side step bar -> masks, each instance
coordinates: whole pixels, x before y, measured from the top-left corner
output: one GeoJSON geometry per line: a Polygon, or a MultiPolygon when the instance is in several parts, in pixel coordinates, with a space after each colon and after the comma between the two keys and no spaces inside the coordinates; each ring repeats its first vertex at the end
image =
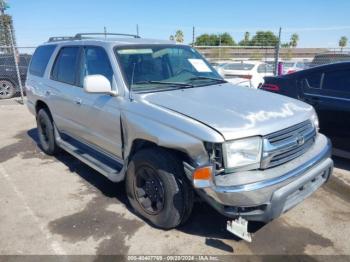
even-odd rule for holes
{"type": "Polygon", "coordinates": [[[107,161],[101,161],[101,157],[96,157],[90,152],[72,144],[62,139],[59,134],[56,128],[55,132],[56,142],[58,146],[81,161],[105,176],[110,180],[114,182],[120,182],[124,177],[124,170],[121,165],[115,162],[115,166],[111,160],[107,161]]]}

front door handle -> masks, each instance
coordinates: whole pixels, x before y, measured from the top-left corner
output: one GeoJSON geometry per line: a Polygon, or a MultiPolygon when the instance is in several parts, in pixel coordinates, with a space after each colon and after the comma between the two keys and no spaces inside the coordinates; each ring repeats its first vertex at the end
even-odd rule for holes
{"type": "Polygon", "coordinates": [[[77,105],[81,105],[82,104],[82,100],[79,98],[75,98],[74,101],[77,105]]]}

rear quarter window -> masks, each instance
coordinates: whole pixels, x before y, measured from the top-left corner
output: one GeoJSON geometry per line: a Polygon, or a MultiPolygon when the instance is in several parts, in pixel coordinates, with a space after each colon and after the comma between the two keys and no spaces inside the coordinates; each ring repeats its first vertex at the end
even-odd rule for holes
{"type": "Polygon", "coordinates": [[[55,51],[56,46],[52,45],[48,45],[46,46],[41,46],[36,49],[30,63],[29,72],[30,74],[41,77],[44,75],[45,70],[53,52],[55,51]]]}

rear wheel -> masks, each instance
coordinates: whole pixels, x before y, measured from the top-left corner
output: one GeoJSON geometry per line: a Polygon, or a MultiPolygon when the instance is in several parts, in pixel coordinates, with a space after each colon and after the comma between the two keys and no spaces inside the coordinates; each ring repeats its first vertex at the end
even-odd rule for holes
{"type": "Polygon", "coordinates": [[[54,131],[54,126],[53,121],[50,116],[46,109],[40,109],[37,114],[37,127],[39,138],[42,150],[47,154],[49,155],[53,155],[57,153],[58,147],[56,144],[55,140],[54,131]]]}
{"type": "Polygon", "coordinates": [[[173,228],[184,223],[190,215],[193,204],[193,192],[183,174],[183,168],[181,162],[166,150],[155,148],[142,150],[135,154],[129,165],[126,180],[126,189],[129,201],[136,212],[156,227],[167,229],[173,228]]]}
{"type": "Polygon", "coordinates": [[[0,80],[0,99],[7,99],[12,97],[16,94],[15,87],[13,83],[7,80],[0,80]]]}

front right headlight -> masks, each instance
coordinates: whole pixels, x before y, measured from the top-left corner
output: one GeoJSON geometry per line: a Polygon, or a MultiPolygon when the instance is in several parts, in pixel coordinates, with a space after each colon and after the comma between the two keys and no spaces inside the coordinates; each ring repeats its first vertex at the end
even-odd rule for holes
{"type": "Polygon", "coordinates": [[[261,157],[262,153],[262,138],[257,136],[258,137],[253,137],[235,140],[233,141],[229,141],[224,144],[226,156],[225,155],[226,168],[231,169],[240,168],[245,166],[258,165],[260,166],[261,157]]]}

